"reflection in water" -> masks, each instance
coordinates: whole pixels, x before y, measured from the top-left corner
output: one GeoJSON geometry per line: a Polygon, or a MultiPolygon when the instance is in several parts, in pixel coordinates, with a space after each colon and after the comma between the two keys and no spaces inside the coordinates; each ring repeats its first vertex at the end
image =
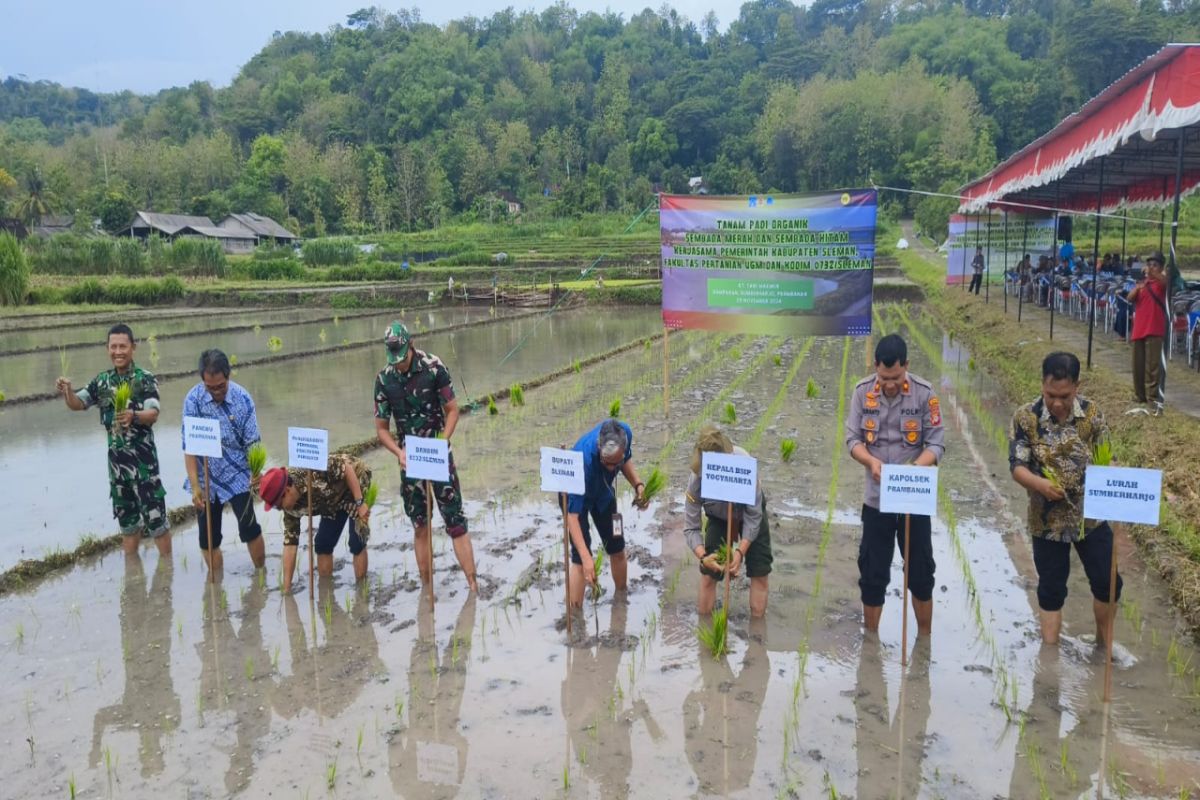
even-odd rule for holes
{"type": "Polygon", "coordinates": [[[140,740],[139,753],[142,775],[147,777],[161,773],[165,765],[160,739],[179,725],[180,701],[172,686],[170,668],[173,566],[170,559],[160,559],[148,592],[141,557],[134,555],[126,558],[126,573],[120,601],[120,621],[125,674],[124,692],[120,703],[99,709],[94,719],[90,764],[97,767],[101,758],[103,735],[108,728],[137,731],[140,740]]]}
{"type": "Polygon", "coordinates": [[[340,606],[334,597],[332,577],[318,578],[318,601],[315,608],[310,607],[309,620],[313,626],[314,646],[309,649],[304,619],[293,594],[284,595],[284,606],[290,653],[291,675],[281,677],[272,705],[277,713],[286,719],[296,716],[304,709],[312,709],[321,717],[335,717],[351,706],[371,679],[387,672],[386,666],[379,657],[377,638],[370,617],[369,592],[359,589],[354,590],[352,606],[348,611],[340,606]],[[324,644],[315,644],[317,623],[325,626],[324,644]]]}
{"type": "Polygon", "coordinates": [[[236,740],[224,779],[226,791],[232,794],[244,789],[251,778],[256,744],[268,734],[270,727],[269,705],[274,686],[271,676],[272,660],[263,643],[260,617],[268,595],[265,588],[257,578],[241,598],[241,627],[235,632],[232,618],[227,612],[224,590],[206,582],[201,602],[204,608],[203,639],[196,647],[201,660],[199,700],[202,723],[206,714],[229,715],[236,730],[236,740]]]}
{"type": "Polygon", "coordinates": [[[596,639],[596,647],[571,647],[568,652],[568,670],[561,689],[561,703],[571,747],[575,754],[574,764],[569,761],[573,772],[577,763],[589,777],[599,785],[601,798],[626,798],[629,792],[628,782],[632,764],[631,734],[632,718],[623,711],[623,699],[617,692],[618,670],[627,645],[636,647],[636,640],[628,644],[625,634],[629,604],[624,600],[613,600],[609,631],[596,639]]]}
{"type": "Polygon", "coordinates": [[[931,709],[929,671],[930,637],[920,637],[914,646],[907,674],[901,676],[900,696],[895,719],[889,719],[890,708],[883,666],[883,652],[878,636],[868,635],[863,640],[857,676],[856,709],[856,747],[858,762],[856,800],[879,800],[883,798],[916,798],[922,782],[921,766],[925,752],[926,731],[931,709]]]}
{"type": "Polygon", "coordinates": [[[447,645],[439,663],[433,613],[428,593],[422,593],[418,610],[418,635],[411,652],[409,675],[408,727],[394,738],[389,746],[388,762],[391,780],[398,795],[407,798],[444,798],[456,796],[463,779],[468,752],[468,742],[460,730],[460,711],[466,683],[476,612],[476,595],[470,592],[459,613],[451,640],[447,645]]]}
{"type": "Polygon", "coordinates": [[[702,645],[699,654],[702,686],[688,694],[683,706],[686,753],[700,784],[700,793],[725,795],[748,787],[756,762],[757,726],[770,675],[770,662],[765,643],[765,623],[761,618],[751,621],[749,638],[740,673],[735,676],[726,656],[716,661],[702,645]]]}

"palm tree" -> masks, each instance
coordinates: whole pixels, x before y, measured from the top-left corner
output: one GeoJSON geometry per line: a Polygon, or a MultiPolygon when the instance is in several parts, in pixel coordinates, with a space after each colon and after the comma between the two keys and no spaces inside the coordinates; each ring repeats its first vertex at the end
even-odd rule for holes
{"type": "Polygon", "coordinates": [[[38,225],[43,217],[50,214],[53,197],[42,176],[39,168],[35,167],[26,173],[24,182],[25,186],[25,196],[17,206],[17,216],[30,228],[38,225]]]}

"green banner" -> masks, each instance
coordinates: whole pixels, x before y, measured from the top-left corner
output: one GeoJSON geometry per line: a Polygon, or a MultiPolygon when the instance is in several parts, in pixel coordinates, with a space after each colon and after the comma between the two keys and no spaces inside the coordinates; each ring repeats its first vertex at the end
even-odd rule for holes
{"type": "Polygon", "coordinates": [[[707,299],[709,307],[784,310],[811,310],[814,306],[813,280],[809,279],[782,280],[765,280],[711,278],[707,279],[707,299]]]}

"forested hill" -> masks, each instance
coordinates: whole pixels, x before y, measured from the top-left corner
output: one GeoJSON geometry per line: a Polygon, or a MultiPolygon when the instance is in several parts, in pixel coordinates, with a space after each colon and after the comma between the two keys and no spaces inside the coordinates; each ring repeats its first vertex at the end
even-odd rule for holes
{"type": "Polygon", "coordinates": [[[0,199],[13,214],[36,192],[50,210],[89,212],[115,218],[130,207],[217,215],[230,208],[263,212],[314,233],[423,228],[455,215],[494,214],[497,197],[516,196],[531,213],[568,213],[641,207],[656,187],[686,192],[688,177],[702,174],[710,192],[793,191],[877,182],[928,189],[956,186],[1034,138],[1166,42],[1195,40],[1200,16],[1196,1],[968,0],[964,3],[911,0],[819,0],[804,8],[783,0],[754,0],[726,28],[712,16],[690,22],[667,7],[634,15],[581,13],[562,3],[540,13],[501,12],[485,19],[466,18],[441,27],[423,23],[415,12],[359,11],[324,34],[279,34],[251,58],[227,89],[199,83],[150,96],[108,95],[10,79],[0,85],[0,199]]]}

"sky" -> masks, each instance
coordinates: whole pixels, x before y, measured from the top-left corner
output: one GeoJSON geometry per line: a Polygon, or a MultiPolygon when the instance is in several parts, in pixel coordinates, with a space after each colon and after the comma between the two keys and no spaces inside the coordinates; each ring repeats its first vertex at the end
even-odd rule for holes
{"type": "MultiPolygon", "coordinates": [[[[241,66],[257,53],[277,30],[324,31],[358,9],[374,4],[369,0],[207,0],[203,2],[132,0],[72,0],[51,4],[41,0],[4,0],[3,23],[0,27],[0,78],[14,76],[107,92],[129,89],[142,94],[203,79],[218,87],[228,85],[241,66]]],[[[456,3],[395,5],[374,2],[389,11],[417,7],[424,21],[440,25],[466,16],[487,17],[511,5],[516,11],[541,11],[553,3],[547,0],[524,4],[502,0],[462,0],[456,3]]],[[[713,9],[723,30],[736,16],[743,0],[672,0],[676,11],[699,25],[706,12],[713,9]]],[[[568,4],[582,12],[611,10],[628,18],[646,8],[660,8],[663,0],[570,0],[568,4]]]]}

